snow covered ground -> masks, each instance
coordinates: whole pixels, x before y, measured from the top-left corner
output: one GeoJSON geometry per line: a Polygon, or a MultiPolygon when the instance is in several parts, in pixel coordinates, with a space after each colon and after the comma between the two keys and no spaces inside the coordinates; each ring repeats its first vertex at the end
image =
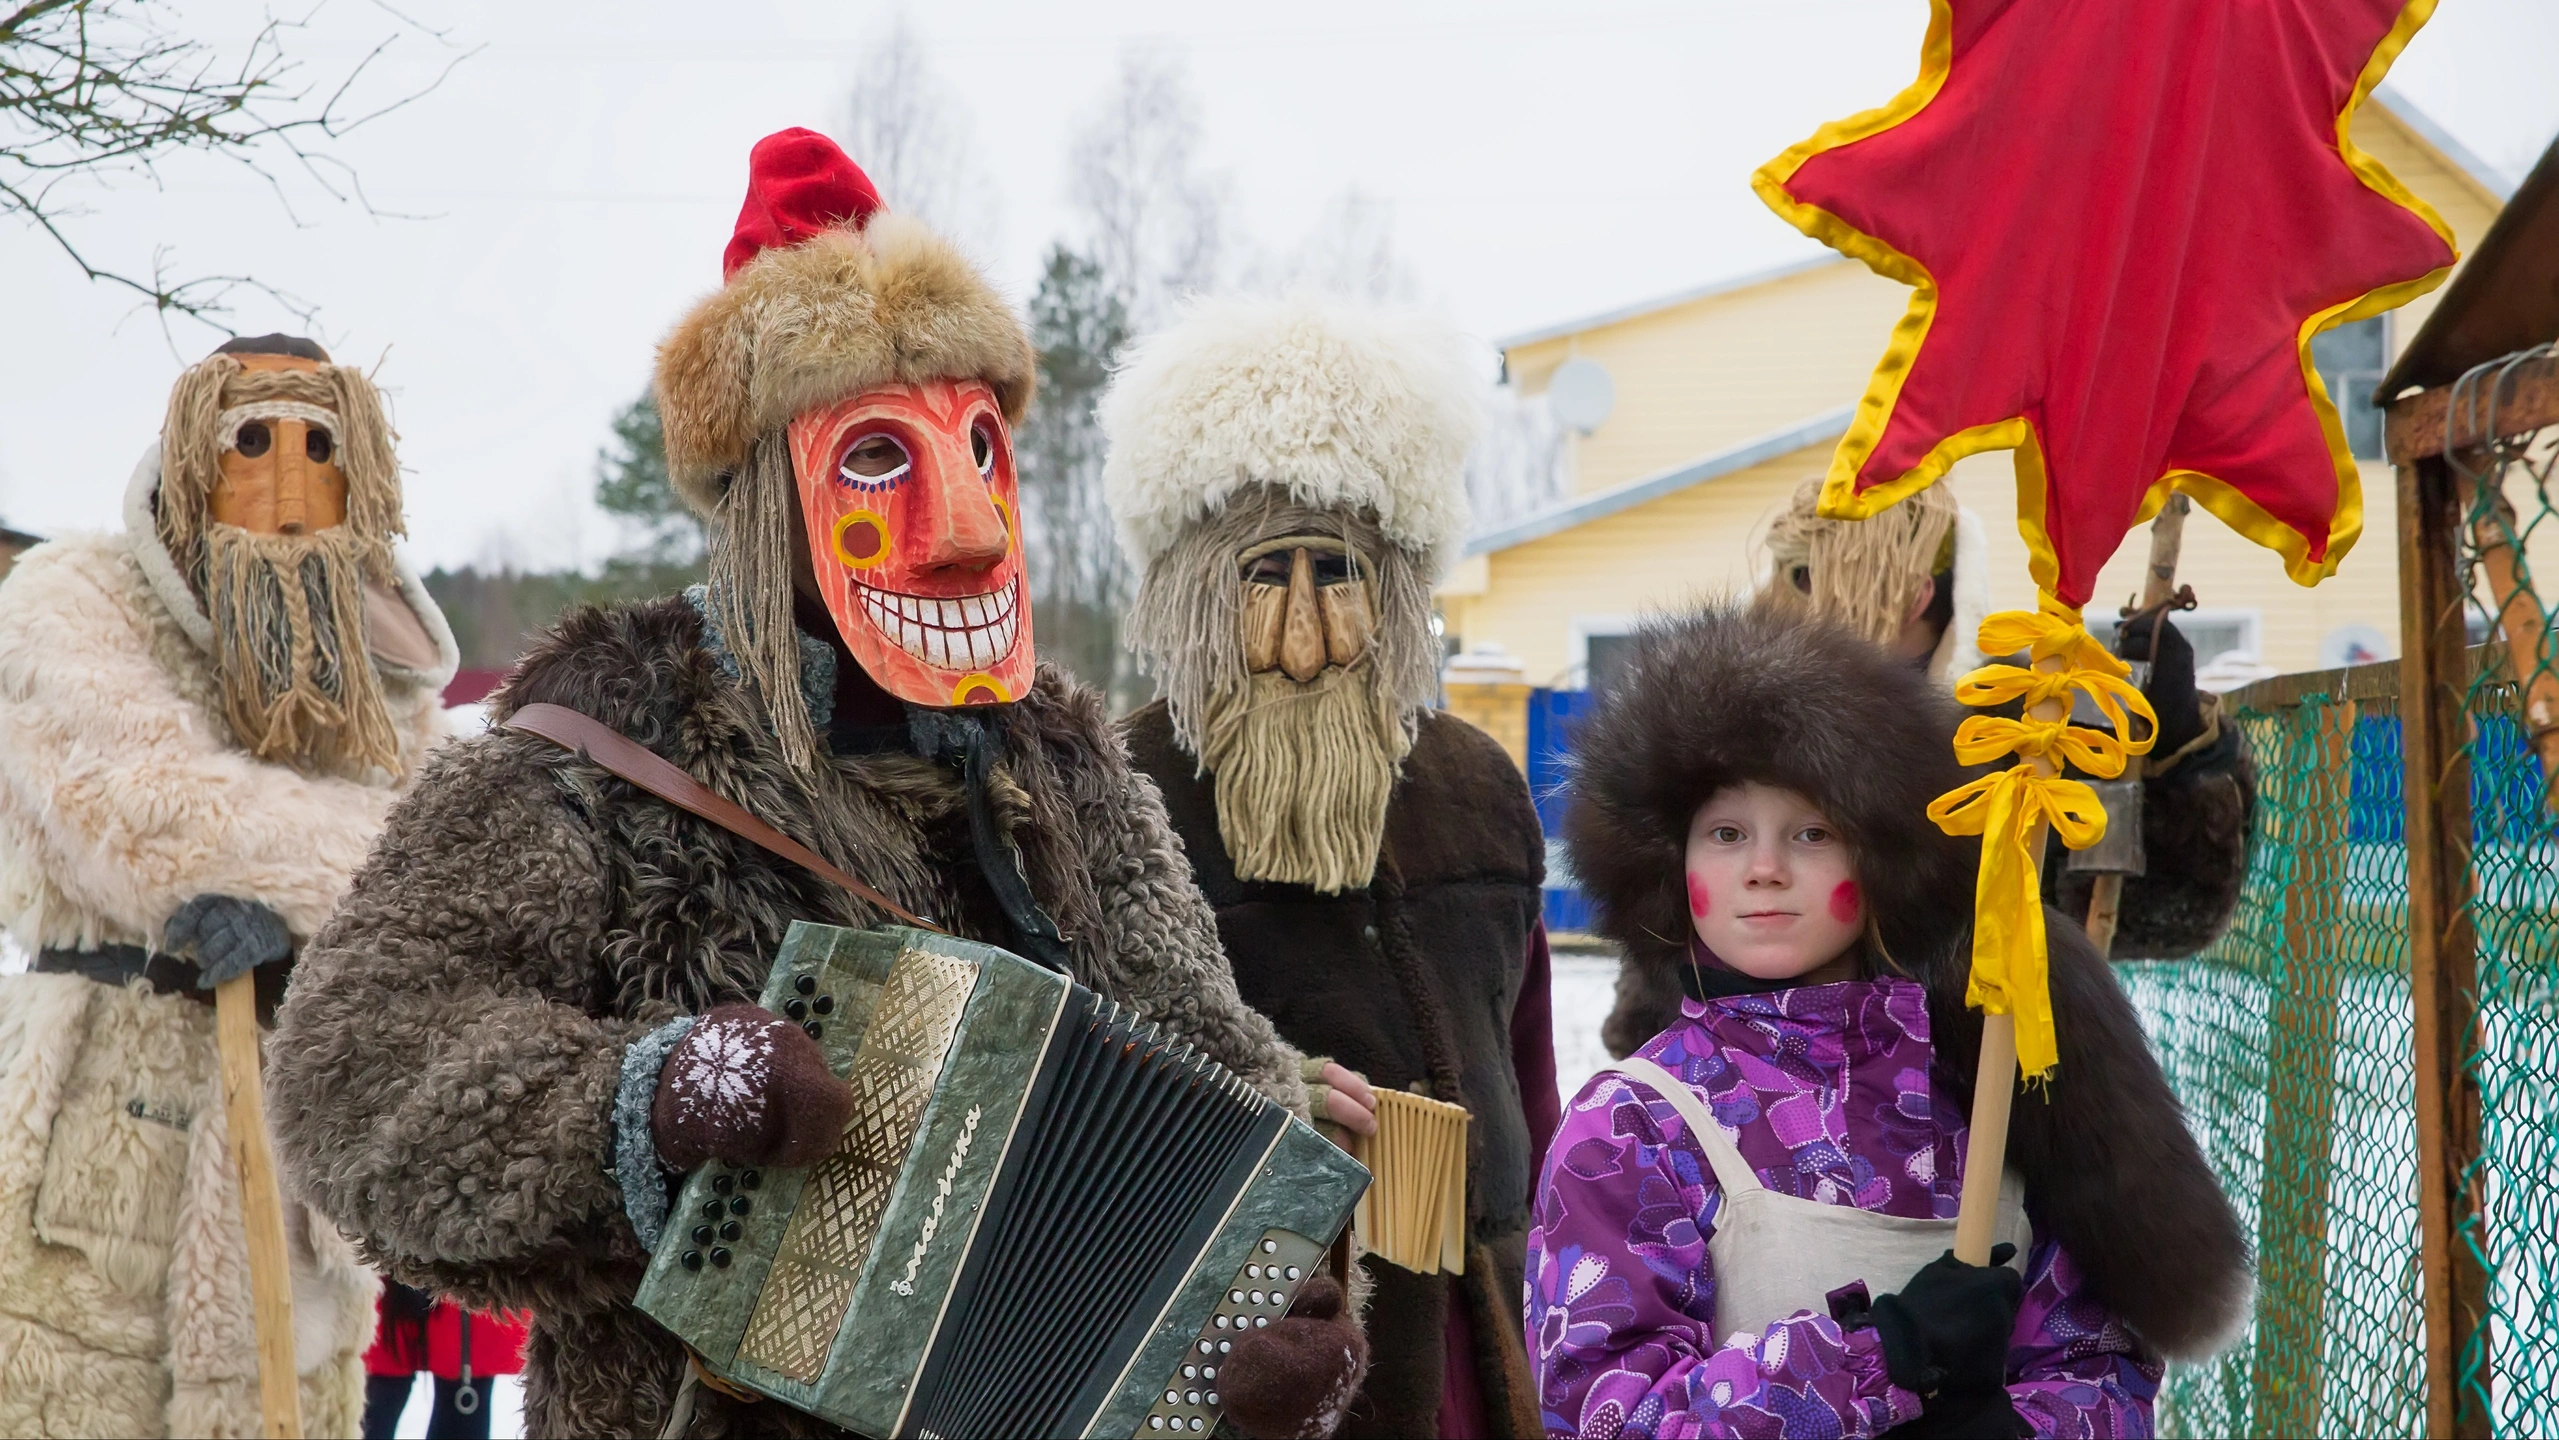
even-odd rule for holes
{"type": "Polygon", "coordinates": [[[1610,1057],[1599,1039],[1601,1027],[1612,1006],[1619,962],[1615,950],[1558,950],[1553,956],[1552,983],[1555,1043],[1559,1092],[1566,1103],[1610,1057]]]}

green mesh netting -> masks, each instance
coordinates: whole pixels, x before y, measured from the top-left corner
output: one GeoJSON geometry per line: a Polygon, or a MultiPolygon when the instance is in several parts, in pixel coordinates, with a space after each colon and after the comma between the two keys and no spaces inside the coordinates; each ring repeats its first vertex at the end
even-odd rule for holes
{"type": "MultiPolygon", "coordinates": [[[[2260,768],[2260,799],[2249,880],[2232,927],[2206,955],[2178,962],[2128,961],[2118,966],[2200,1138],[2258,1245],[2260,1290],[2250,1335],[2212,1364],[2172,1367],[2158,1409],[2163,1436],[2417,1435],[2426,1423],[2401,759],[2394,666],[2254,686],[2233,709],[2260,768]]],[[[2559,1162],[2559,842],[2541,801],[2542,775],[2518,718],[2518,690],[2496,647],[2484,647],[2468,700],[2482,1045],[2472,1060],[2483,1094],[2484,1223],[2463,1238],[2484,1256],[2491,1278],[2490,1353],[2463,1357],[2464,1382],[2485,1387],[2500,1435],[2559,1434],[2559,1162]]]]}
{"type": "MultiPolygon", "coordinates": [[[[2494,618],[2502,642],[2489,647],[2497,663],[2474,670],[2464,707],[2471,717],[2473,922],[2477,935],[2480,1035],[2467,1060],[2481,1092],[2480,1159],[2473,1178],[2484,1186],[2481,1214],[2455,1237],[2483,1260],[2489,1282],[2487,1339],[2454,1356],[2457,1382],[2479,1396],[2500,1435],[2559,1435],[2559,1198],[2559,819],[2559,793],[2532,747],[2531,732],[2559,726],[2559,641],[2529,563],[2537,549],[2546,561],[2559,543],[2559,505],[2552,494],[2559,428],[2503,440],[2476,463],[2453,458],[2467,502],[2461,555],[2464,579],[2484,618],[2494,618]]],[[[2475,411],[2496,404],[2503,390],[2500,369],[2484,397],[2456,385],[2452,404],[2475,411]]]]}

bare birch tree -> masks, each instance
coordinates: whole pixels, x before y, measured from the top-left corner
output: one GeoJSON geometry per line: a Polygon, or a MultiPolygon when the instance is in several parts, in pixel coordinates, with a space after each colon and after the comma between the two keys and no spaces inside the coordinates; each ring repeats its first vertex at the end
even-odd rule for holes
{"type": "Polygon", "coordinates": [[[901,13],[881,40],[871,48],[857,73],[847,105],[844,141],[848,153],[866,171],[891,209],[915,215],[948,237],[983,253],[992,247],[1000,219],[994,184],[974,158],[971,117],[965,107],[943,86],[914,30],[901,13]]]}
{"type": "Polygon", "coordinates": [[[1167,323],[1182,296],[1216,288],[1227,241],[1228,190],[1222,178],[1205,170],[1198,155],[1199,110],[1177,63],[1133,54],[1124,60],[1102,102],[1078,130],[1069,150],[1069,196],[1078,212],[1080,237],[1052,246],[1031,311],[1033,338],[1040,355],[1041,389],[1016,450],[1022,466],[1025,519],[1041,651],[1105,692],[1116,709],[1142,703],[1151,692],[1119,638],[1119,621],[1134,593],[1136,574],[1122,554],[1102,489],[1103,442],[1094,409],[1130,337],[1167,323]]]}
{"type": "Polygon", "coordinates": [[[1112,89],[1079,131],[1069,154],[1069,196],[1080,213],[1087,236],[1082,248],[1120,304],[1133,333],[1144,334],[1164,323],[1182,296],[1216,288],[1226,247],[1230,193],[1224,177],[1204,170],[1199,157],[1200,108],[1177,61],[1132,52],[1124,57],[1112,89]]]}

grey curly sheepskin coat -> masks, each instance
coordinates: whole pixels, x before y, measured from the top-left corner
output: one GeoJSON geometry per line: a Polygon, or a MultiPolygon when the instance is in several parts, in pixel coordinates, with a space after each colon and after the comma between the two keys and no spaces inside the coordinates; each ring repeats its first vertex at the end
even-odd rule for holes
{"type": "MultiPolygon", "coordinates": [[[[678,1341],[630,1305],[646,1261],[616,1184],[613,1106],[625,1046],[675,1015],[757,998],[789,921],[878,922],[846,894],[536,738],[496,731],[446,747],[401,806],[335,917],[305,954],[279,1021],[270,1093],[284,1159],[300,1190],[396,1277],[483,1305],[529,1308],[536,1317],[526,1359],[527,1428],[538,1436],[657,1434],[687,1363],[678,1341]]],[[[963,793],[952,771],[898,752],[833,756],[822,776],[791,770],[695,605],[673,598],[570,615],[521,666],[493,702],[497,720],[537,700],[572,706],[616,727],[903,904],[972,937],[1005,944],[1006,920],[973,861],[963,793]]],[[[1213,924],[1151,783],[1134,773],[1095,696],[1044,669],[1033,691],[1009,710],[994,795],[1036,895],[1066,934],[1077,978],[1175,1029],[1302,1114],[1301,1060],[1239,996],[1213,924]]],[[[775,1403],[741,1404],[704,1388],[691,1434],[831,1434],[830,1426],[775,1403]]]]}

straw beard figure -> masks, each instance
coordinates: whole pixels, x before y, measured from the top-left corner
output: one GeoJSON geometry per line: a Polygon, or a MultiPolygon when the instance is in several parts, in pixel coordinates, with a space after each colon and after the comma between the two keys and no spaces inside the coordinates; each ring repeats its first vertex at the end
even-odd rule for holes
{"type": "MultiPolygon", "coordinates": [[[[213,633],[224,715],[240,744],[258,758],[327,774],[399,773],[404,765],[379,678],[365,661],[368,586],[389,594],[397,585],[389,543],[403,528],[392,435],[373,387],[361,375],[300,353],[219,353],[181,377],[170,401],[154,522],[161,542],[203,602],[213,633]]],[[[377,603],[377,630],[401,625],[406,609],[377,603]]],[[[397,637],[409,651],[426,642],[422,631],[397,637]]]]}
{"type": "Polygon", "coordinates": [[[1141,345],[1103,405],[1108,500],[1143,576],[1124,632],[1166,697],[1122,722],[1134,762],[1158,784],[1246,997],[1295,1045],[1399,1089],[1413,1087],[1471,1110],[1465,1275],[1416,1274],[1369,1255],[1356,1269],[1374,1348],[1369,1379],[1349,1405],[1343,1434],[1537,1433],[1516,1319],[1532,1170],[1556,1111],[1541,898],[1543,847],[1521,772],[1490,738],[1437,709],[1439,642],[1432,629],[1430,588],[1467,528],[1461,466],[1478,424],[1476,385],[1452,336],[1414,315],[1298,301],[1206,304],[1141,345]]]}
{"type": "MultiPolygon", "coordinates": [[[[175,381],[161,435],[131,476],[123,532],[66,536],[26,552],[0,591],[0,918],[34,962],[0,981],[0,1109],[16,1119],[1,1147],[0,1328],[8,1336],[10,1382],[0,1386],[0,1434],[254,1434],[261,1424],[247,1257],[210,1005],[215,986],[244,976],[270,1018],[303,945],[336,905],[424,757],[448,736],[440,695],[457,659],[440,611],[390,551],[402,514],[392,437],[371,383],[306,339],[272,336],[231,341],[175,381]]],[[[363,1400],[362,1354],[378,1283],[335,1229],[286,1191],[286,1234],[294,1283],[302,1414],[312,1434],[354,1433],[363,1400]]]]}
{"type": "MultiPolygon", "coordinates": [[[[855,1100],[802,1025],[755,1004],[793,920],[862,927],[891,919],[837,887],[505,723],[529,703],[560,704],[632,738],[906,908],[959,934],[1053,963],[1304,1114],[1303,1056],[1240,999],[1210,912],[1182,864],[1156,791],[1132,771],[1094,693],[1034,659],[1009,430],[1030,401],[1036,358],[1017,316],[968,261],[915,220],[889,211],[860,169],[824,136],[790,129],[758,142],[720,288],[700,300],[660,346],[655,385],[673,485],[710,532],[708,584],[682,595],[572,612],[536,643],[491,703],[497,728],[456,745],[390,827],[362,884],[314,944],[282,1021],[271,1085],[282,1153],[341,1226],[409,1284],[535,1312],[525,1369],[528,1431],[548,1435],[658,1434],[685,1412],[698,1433],[840,1434],[810,1415],[694,1384],[681,1344],[632,1305],[684,1171],[702,1162],[804,1166],[835,1151],[855,1100]]],[[[1290,1350],[1258,1375],[1241,1349],[1221,1371],[1227,1415],[1258,1435],[1307,1433],[1365,1353],[1356,1325],[1310,1283],[1296,1313],[1263,1331],[1290,1350]]]]}

